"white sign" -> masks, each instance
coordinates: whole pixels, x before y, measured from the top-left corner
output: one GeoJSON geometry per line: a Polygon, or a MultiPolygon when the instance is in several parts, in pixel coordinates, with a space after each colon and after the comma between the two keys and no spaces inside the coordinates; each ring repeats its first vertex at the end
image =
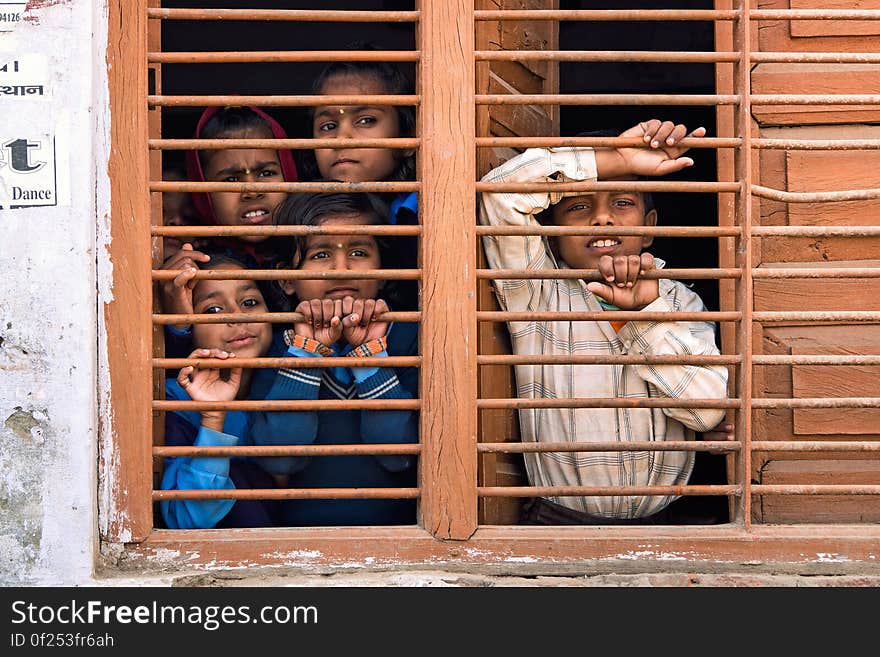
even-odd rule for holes
{"type": "Polygon", "coordinates": [[[13,26],[22,20],[24,12],[27,2],[0,2],[0,32],[5,31],[10,31],[13,26]]]}
{"type": "Polygon", "coordinates": [[[0,209],[39,206],[56,206],[59,202],[58,196],[56,147],[54,135],[29,135],[24,133],[8,137],[0,137],[0,209]]]}
{"type": "Polygon", "coordinates": [[[40,54],[30,54],[20,55],[0,53],[0,100],[36,100],[49,98],[48,77],[48,59],[46,55],[40,54]]]}

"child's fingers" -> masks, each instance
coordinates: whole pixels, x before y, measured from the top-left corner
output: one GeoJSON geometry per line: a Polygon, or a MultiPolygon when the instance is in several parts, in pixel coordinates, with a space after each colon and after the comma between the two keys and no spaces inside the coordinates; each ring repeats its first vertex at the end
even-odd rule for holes
{"type": "Polygon", "coordinates": [[[326,329],[330,327],[332,318],[335,317],[336,301],[333,299],[325,299],[320,301],[321,312],[322,312],[323,325],[326,329]]]}
{"type": "Polygon", "coordinates": [[[297,306],[296,311],[303,314],[305,323],[309,324],[313,324],[313,316],[312,305],[310,301],[303,301],[297,306]]]}
{"type": "Polygon", "coordinates": [[[360,298],[353,300],[351,313],[357,316],[356,323],[361,323],[365,315],[364,310],[364,300],[360,298]]]}
{"type": "Polygon", "coordinates": [[[640,275],[655,268],[655,263],[653,255],[647,252],[644,252],[639,255],[640,261],[640,275]]]}
{"type": "Polygon", "coordinates": [[[633,287],[637,281],[641,272],[641,260],[639,255],[631,255],[627,257],[627,269],[625,283],[626,287],[633,287]]]}
{"type": "Polygon", "coordinates": [[[319,299],[314,299],[309,302],[310,306],[310,317],[312,326],[316,329],[323,328],[324,324],[323,301],[319,299]]]}
{"type": "Polygon", "coordinates": [[[614,268],[614,262],[612,257],[605,255],[600,258],[597,267],[601,278],[609,282],[613,282],[615,277],[614,268]]]}
{"type": "Polygon", "coordinates": [[[662,176],[677,172],[693,165],[694,163],[693,159],[689,157],[677,157],[679,158],[665,160],[657,165],[654,175],[662,176]]]}
{"type": "Polygon", "coordinates": [[[351,328],[355,326],[359,323],[360,319],[360,315],[357,313],[351,313],[342,317],[342,323],[344,328],[351,328]]]}
{"type": "Polygon", "coordinates": [[[643,138],[645,142],[649,142],[653,141],[657,131],[661,126],[661,122],[655,118],[639,124],[643,133],[643,138]]]}
{"type": "Polygon", "coordinates": [[[375,307],[375,299],[368,299],[364,301],[363,313],[361,319],[361,326],[367,326],[374,319],[375,307]]]}
{"type": "Polygon", "coordinates": [[[355,298],[351,296],[345,296],[342,300],[342,311],[341,315],[346,316],[352,314],[354,311],[355,298]]]}
{"type": "Polygon", "coordinates": [[[677,124],[672,127],[669,133],[664,139],[664,143],[668,145],[673,145],[685,137],[687,133],[687,129],[685,125],[681,124],[677,124]]]}
{"type": "Polygon", "coordinates": [[[231,368],[229,376],[228,383],[232,386],[237,390],[240,386],[243,368],[239,367],[235,368],[231,368]]]}
{"type": "Polygon", "coordinates": [[[587,289],[595,295],[607,303],[614,304],[614,289],[610,286],[596,281],[587,283],[587,289]]]}
{"type": "Polygon", "coordinates": [[[620,288],[631,287],[630,276],[629,272],[630,266],[630,256],[614,256],[612,261],[613,263],[613,281],[616,286],[620,288]]]}
{"type": "Polygon", "coordinates": [[[663,121],[657,129],[650,142],[651,148],[658,148],[666,144],[668,139],[675,129],[675,125],[670,121],[663,121]]]}
{"type": "Polygon", "coordinates": [[[193,373],[194,369],[192,366],[188,366],[181,368],[178,374],[177,379],[178,384],[185,390],[191,383],[190,376],[193,373]]]}
{"type": "Polygon", "coordinates": [[[377,299],[375,308],[374,313],[376,315],[380,315],[384,313],[389,311],[389,308],[386,302],[382,299],[377,299]]]}
{"type": "Polygon", "coordinates": [[[189,267],[176,276],[173,280],[173,286],[178,289],[186,287],[191,290],[195,283],[195,277],[198,270],[196,267],[189,267]]]}
{"type": "Polygon", "coordinates": [[[341,337],[343,327],[341,318],[334,315],[329,319],[329,327],[327,332],[329,336],[328,344],[335,342],[341,337]]]}

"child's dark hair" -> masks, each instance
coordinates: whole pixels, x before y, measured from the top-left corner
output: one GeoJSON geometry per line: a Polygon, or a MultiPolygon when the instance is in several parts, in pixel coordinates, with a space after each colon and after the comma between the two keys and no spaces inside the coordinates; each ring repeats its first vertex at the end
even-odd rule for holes
{"type": "MultiPolygon", "coordinates": [[[[312,94],[320,95],[327,82],[336,76],[347,76],[370,77],[381,83],[384,94],[391,95],[410,95],[414,93],[413,84],[400,68],[389,62],[369,61],[332,62],[325,67],[313,82],[312,94]]],[[[415,179],[415,157],[411,152],[395,152],[398,165],[391,177],[392,180],[406,181],[415,179]]],[[[416,118],[414,106],[394,106],[400,130],[400,137],[414,137],[416,132],[416,118]]],[[[307,175],[312,179],[320,177],[314,155],[311,153],[303,156],[303,166],[307,175]]],[[[375,44],[367,42],[351,42],[345,48],[353,51],[380,50],[375,44]]],[[[313,117],[313,109],[309,117],[313,117]]]]}
{"type": "MultiPolygon", "coordinates": [[[[200,265],[201,269],[212,270],[222,266],[231,264],[242,269],[259,269],[258,263],[254,258],[243,250],[227,245],[218,246],[212,245],[199,249],[203,253],[211,257],[209,261],[200,265]]],[[[260,291],[270,311],[277,312],[286,310],[286,307],[276,289],[278,287],[271,281],[256,280],[254,282],[260,291]]]]}
{"type": "MultiPolygon", "coordinates": [[[[378,196],[370,193],[358,192],[344,193],[302,193],[290,195],[276,210],[276,222],[278,226],[289,225],[318,226],[326,217],[359,215],[366,219],[365,223],[371,225],[387,225],[387,208],[378,196]]],[[[300,268],[302,254],[306,251],[308,236],[294,236],[289,238],[276,238],[274,246],[282,261],[289,260],[291,268],[300,268]]],[[[407,285],[416,282],[394,280],[385,282],[381,295],[393,309],[405,309],[408,292],[407,285]]],[[[394,248],[395,238],[375,236],[380,256],[380,266],[384,269],[401,269],[400,248],[394,248]]]]}
{"type": "MultiPolygon", "coordinates": [[[[576,135],[578,137],[619,137],[622,131],[610,129],[597,129],[599,130],[581,132],[576,135]]],[[[642,190],[641,194],[644,202],[644,212],[646,214],[656,208],[652,192],[642,190]]],[[[550,225],[553,223],[552,212],[552,208],[547,208],[536,215],[536,220],[543,225],[550,225]]],[[[637,176],[637,180],[646,180],[645,176],[637,176]]]]}
{"type": "MultiPolygon", "coordinates": [[[[271,135],[272,129],[265,119],[248,107],[244,106],[229,106],[221,108],[209,118],[202,128],[199,135],[199,139],[216,139],[225,137],[231,134],[260,131],[267,132],[271,135]]],[[[203,151],[198,152],[204,166],[205,156],[217,151],[203,151]]]]}

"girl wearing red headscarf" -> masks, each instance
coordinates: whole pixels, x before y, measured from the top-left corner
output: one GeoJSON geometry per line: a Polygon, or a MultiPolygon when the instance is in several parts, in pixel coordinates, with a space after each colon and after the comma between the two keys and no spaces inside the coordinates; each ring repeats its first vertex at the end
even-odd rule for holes
{"type": "MultiPolygon", "coordinates": [[[[291,151],[253,148],[192,150],[187,153],[187,176],[191,182],[294,182],[299,179],[291,151]]],[[[191,199],[201,223],[228,226],[257,226],[275,224],[274,211],[287,196],[287,192],[191,192],[191,199]]],[[[195,134],[196,139],[252,139],[287,138],[286,133],[277,121],[258,108],[252,106],[208,107],[200,117],[195,134]]],[[[210,261],[209,255],[194,249],[192,243],[185,243],[179,251],[167,259],[162,268],[169,270],[181,270],[180,275],[161,284],[162,306],[166,313],[192,314],[192,292],[195,282],[194,276],[200,264],[210,261]]],[[[222,247],[253,259],[259,267],[274,268],[276,256],[267,246],[268,236],[250,235],[233,238],[211,238],[210,243],[213,248],[222,247]]],[[[168,326],[173,342],[181,342],[182,349],[188,350],[192,329],[188,326],[168,326]]]]}

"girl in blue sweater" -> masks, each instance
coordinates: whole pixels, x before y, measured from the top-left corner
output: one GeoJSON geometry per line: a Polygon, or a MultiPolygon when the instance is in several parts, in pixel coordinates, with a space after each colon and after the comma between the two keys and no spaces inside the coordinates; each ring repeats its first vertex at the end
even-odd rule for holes
{"type": "MultiPolygon", "coordinates": [[[[398,302],[394,283],[374,279],[340,280],[318,278],[313,280],[290,280],[280,283],[296,311],[306,318],[282,332],[283,351],[274,355],[315,358],[343,355],[352,361],[348,367],[263,370],[255,374],[253,394],[265,399],[413,399],[418,395],[418,371],[414,368],[370,367],[357,366],[362,357],[408,356],[417,354],[417,324],[381,322],[380,316],[398,302]]],[[[249,435],[254,444],[274,445],[415,443],[418,439],[418,419],[415,410],[334,410],[324,411],[254,412],[249,435]]],[[[368,488],[411,487],[416,485],[415,457],[411,455],[340,455],[315,457],[279,457],[263,459],[264,468],[286,479],[290,488],[368,488]]],[[[319,273],[338,270],[370,270],[393,266],[387,240],[367,235],[313,235],[295,238],[286,245],[292,268],[319,273]]],[[[291,526],[388,525],[415,524],[415,504],[413,499],[310,499],[285,502],[284,523],[291,526]]],[[[299,194],[291,196],[277,210],[278,225],[357,225],[386,223],[382,207],[370,195],[362,194],[299,194]]]]}
{"type": "MultiPolygon", "coordinates": [[[[276,485],[273,479],[252,457],[188,457],[166,458],[161,488],[165,490],[272,488],[276,485]]],[[[279,502],[270,500],[164,500],[160,502],[161,515],[168,528],[195,528],[276,526],[281,523],[279,502]]],[[[252,413],[240,411],[174,411],[166,413],[165,444],[175,446],[228,446],[245,444],[252,413]]],[[[197,324],[193,328],[193,342],[196,347],[188,357],[229,360],[231,366],[236,358],[252,358],[264,356],[270,349],[273,337],[270,323],[262,322],[197,324]]],[[[248,398],[253,370],[236,367],[226,369],[186,366],[175,377],[166,379],[166,400],[229,401],[248,398]]],[[[224,313],[266,313],[267,307],[262,293],[255,281],[202,279],[192,289],[194,312],[201,314],[224,313]]],[[[225,270],[247,269],[245,263],[227,252],[212,249],[210,261],[202,269],[225,270]]]]}

